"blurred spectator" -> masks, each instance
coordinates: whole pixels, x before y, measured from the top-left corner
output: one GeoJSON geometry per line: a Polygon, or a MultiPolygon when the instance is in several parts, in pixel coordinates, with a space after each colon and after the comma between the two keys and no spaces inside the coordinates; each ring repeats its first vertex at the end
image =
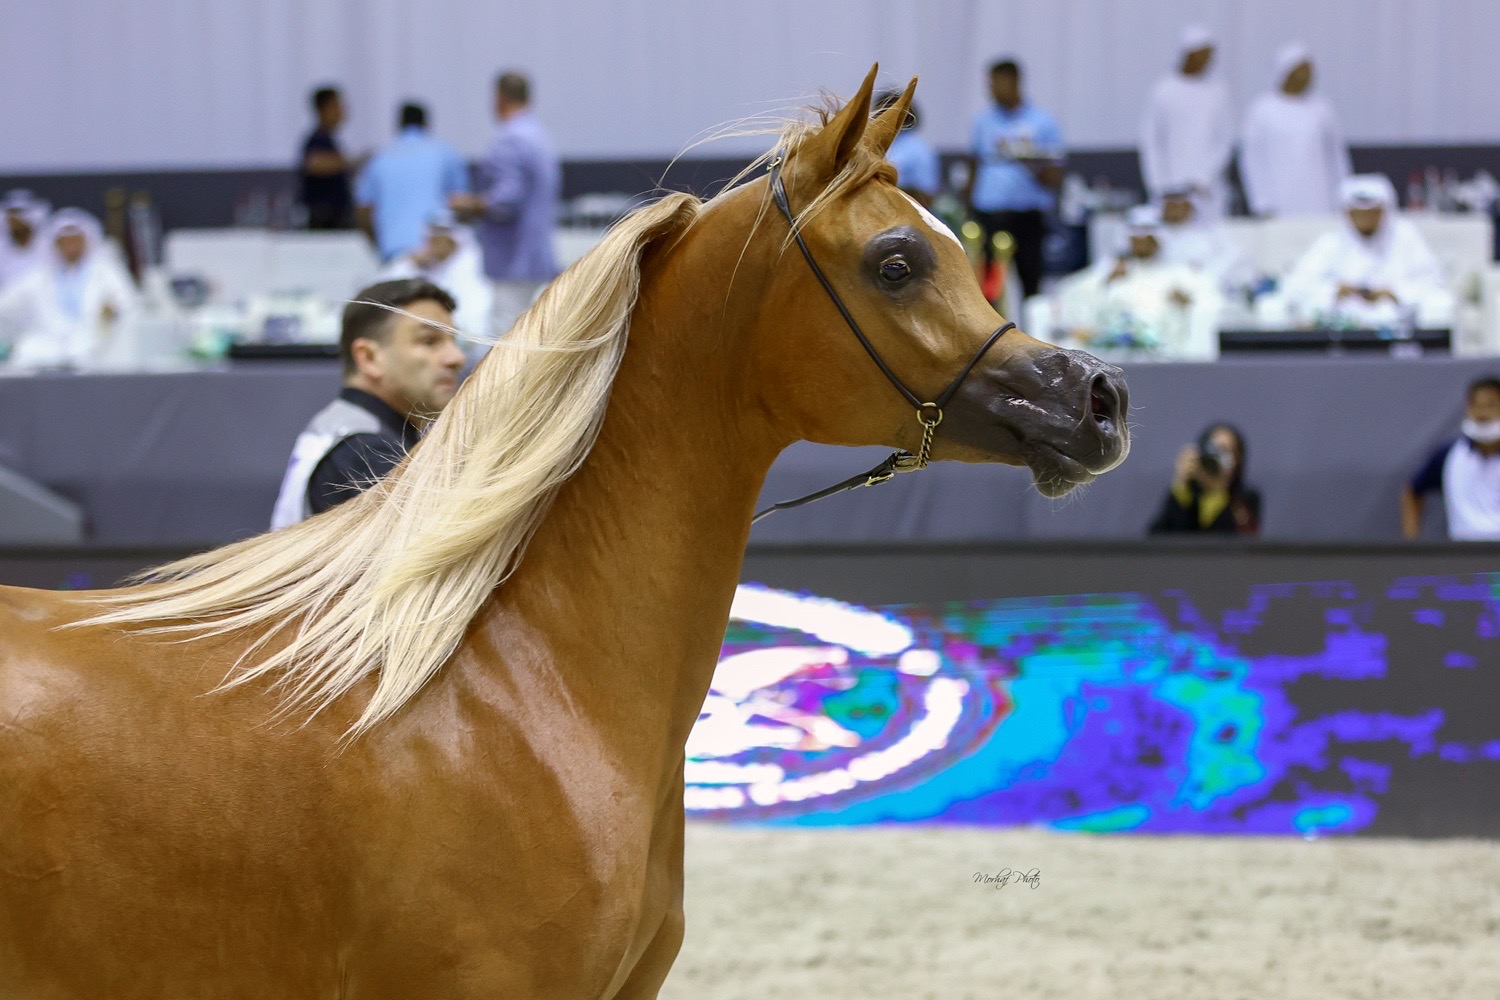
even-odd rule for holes
{"type": "Polygon", "coordinates": [[[317,123],[304,142],[300,164],[301,198],[307,212],[307,225],[310,230],[349,229],[353,223],[353,201],[351,191],[351,177],[359,168],[359,162],[345,157],[338,146],[336,132],[345,119],[345,108],[340,92],[334,87],[323,87],[312,93],[311,100],[317,123]]]}
{"type": "Polygon", "coordinates": [[[0,202],[0,210],[4,215],[5,229],[0,235],[0,290],[13,284],[27,273],[41,265],[45,258],[45,240],[40,236],[50,212],[50,205],[29,191],[19,189],[8,192],[0,202]]]}
{"type": "Polygon", "coordinates": [[[1256,278],[1253,266],[1238,244],[1227,234],[1218,218],[1200,207],[1203,198],[1186,189],[1168,189],[1164,194],[1160,209],[1164,236],[1163,254],[1167,261],[1186,266],[1209,277],[1227,297],[1240,295],[1256,278]]]}
{"type": "Polygon", "coordinates": [[[1308,51],[1299,44],[1287,45],[1277,56],[1273,90],[1257,97],[1249,107],[1242,139],[1241,172],[1251,213],[1260,216],[1331,213],[1336,209],[1338,185],[1351,172],[1348,149],[1329,101],[1312,92],[1313,66],[1308,51]]]}
{"type": "Polygon", "coordinates": [[[447,207],[449,196],[469,190],[467,165],[451,146],[428,133],[427,112],[421,104],[405,103],[399,111],[397,139],[373,156],[359,175],[355,192],[359,226],[374,237],[381,259],[387,261],[421,246],[427,221],[439,210],[447,207]]]}
{"type": "Polygon", "coordinates": [[[315,415],[296,441],[271,520],[273,529],[294,524],[351,498],[394,469],[419,438],[422,428],[455,397],[464,358],[450,331],[454,301],[446,291],[420,278],[377,283],[360,291],[344,310],[340,342],[344,384],[337,399],[315,415]]]}
{"type": "Polygon", "coordinates": [[[1173,358],[1211,360],[1217,357],[1217,321],[1224,302],[1213,279],[1193,268],[1169,260],[1163,248],[1164,234],[1158,209],[1144,204],[1127,214],[1127,244],[1119,256],[1103,260],[1059,288],[1057,296],[1060,326],[1092,349],[1135,352],[1173,358]]]}
{"type": "Polygon", "coordinates": [[[474,218],[486,275],[494,285],[490,332],[497,337],[509,330],[518,316],[528,308],[542,287],[558,273],[552,244],[561,189],[561,167],[553,145],[532,112],[529,80],[524,75],[508,71],[497,77],[495,111],[500,123],[491,145],[479,167],[475,194],[452,195],[450,205],[463,218],[474,218]]]}
{"type": "Polygon", "coordinates": [[[1246,449],[1243,435],[1232,425],[1220,422],[1209,426],[1200,436],[1197,443],[1185,446],[1179,453],[1173,481],[1157,517],[1150,527],[1150,534],[1196,533],[1208,534],[1258,535],[1260,526],[1261,494],[1245,484],[1245,463],[1246,449]]]}
{"type": "Polygon", "coordinates": [[[43,239],[43,262],[0,292],[0,328],[18,337],[11,360],[23,366],[82,364],[97,355],[114,329],[132,318],[139,308],[139,294],[130,277],[105,243],[101,225],[93,216],[77,208],[63,208],[52,216],[43,239]]]}
{"type": "Polygon", "coordinates": [[[1043,269],[1043,249],[1047,214],[1055,205],[1055,190],[1061,185],[1064,144],[1061,132],[1051,114],[1023,100],[1021,67],[1013,60],[1006,59],[994,62],[989,69],[989,84],[994,106],[976,116],[971,137],[971,170],[965,200],[984,232],[983,248],[987,264],[993,260],[992,236],[1001,230],[1010,233],[1015,242],[1015,264],[1025,297],[1039,292],[1043,269]]]}
{"type": "Polygon", "coordinates": [[[382,280],[401,278],[422,278],[448,291],[456,301],[454,312],[456,325],[467,334],[481,339],[487,331],[491,307],[491,290],[483,272],[481,255],[471,230],[456,223],[450,210],[440,209],[430,217],[423,240],[410,252],[391,261],[381,273],[382,280]]]}
{"type": "Polygon", "coordinates": [[[1209,30],[1197,25],[1184,30],[1179,45],[1177,70],[1157,83],[1149,97],[1142,127],[1140,158],[1143,178],[1151,199],[1163,200],[1169,191],[1187,192],[1200,205],[1200,213],[1217,217],[1225,212],[1225,172],[1232,155],[1235,135],[1227,87],[1210,73],[1217,40],[1209,30]]]}
{"type": "Polygon", "coordinates": [[[1283,294],[1293,310],[1305,317],[1379,328],[1409,321],[1444,327],[1453,321],[1454,299],[1446,285],[1442,267],[1413,223],[1396,217],[1396,191],[1387,177],[1377,174],[1351,176],[1339,187],[1345,218],[1338,230],[1320,236],[1283,279],[1283,294]]]}
{"type": "MultiPolygon", "coordinates": [[[[886,152],[886,159],[897,169],[898,187],[929,209],[941,186],[940,160],[935,150],[917,133],[921,119],[917,106],[914,102],[909,107],[906,121],[886,152]]],[[[886,91],[878,97],[875,109],[877,113],[885,111],[901,97],[900,91],[886,91]]]]}
{"type": "Polygon", "coordinates": [[[1415,540],[1420,534],[1427,495],[1433,492],[1443,493],[1449,538],[1456,540],[1500,540],[1500,376],[1489,376],[1475,381],[1468,387],[1461,437],[1437,449],[1413,477],[1403,493],[1401,503],[1403,536],[1415,540]]]}

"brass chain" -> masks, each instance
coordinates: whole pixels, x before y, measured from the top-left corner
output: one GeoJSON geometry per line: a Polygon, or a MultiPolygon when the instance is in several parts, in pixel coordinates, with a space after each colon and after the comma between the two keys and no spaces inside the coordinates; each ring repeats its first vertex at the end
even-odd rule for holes
{"type": "MultiPolygon", "coordinates": [[[[897,453],[894,472],[908,472],[922,470],[929,464],[932,445],[936,429],[943,420],[943,411],[934,403],[924,403],[917,411],[917,418],[923,429],[917,454],[902,452],[897,453]]],[[[875,482],[883,482],[892,477],[890,473],[872,480],[871,485],[875,482]]]]}
{"type": "Polygon", "coordinates": [[[917,410],[917,418],[923,429],[922,438],[916,458],[916,468],[921,469],[926,467],[929,461],[932,444],[936,429],[941,423],[943,419],[943,411],[934,404],[927,403],[917,410]]]}

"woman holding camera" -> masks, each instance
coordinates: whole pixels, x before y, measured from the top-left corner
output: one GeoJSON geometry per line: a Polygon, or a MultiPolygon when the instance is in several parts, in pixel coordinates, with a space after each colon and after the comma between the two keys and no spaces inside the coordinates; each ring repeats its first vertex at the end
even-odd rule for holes
{"type": "Polygon", "coordinates": [[[1179,454],[1173,481],[1157,517],[1150,527],[1150,534],[1199,533],[1254,536],[1259,532],[1261,500],[1259,493],[1244,483],[1245,447],[1243,436],[1234,426],[1222,422],[1211,425],[1200,436],[1197,443],[1185,446],[1179,454]]]}

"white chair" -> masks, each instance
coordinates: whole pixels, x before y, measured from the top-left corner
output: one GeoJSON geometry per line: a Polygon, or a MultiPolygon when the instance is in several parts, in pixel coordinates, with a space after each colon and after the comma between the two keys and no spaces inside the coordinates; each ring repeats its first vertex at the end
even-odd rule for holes
{"type": "Polygon", "coordinates": [[[362,288],[373,282],[380,271],[380,263],[367,238],[358,232],[287,232],[271,234],[270,271],[262,291],[277,293],[308,292],[339,303],[346,301],[362,288]]]}
{"type": "Polygon", "coordinates": [[[1495,269],[1493,262],[1494,225],[1489,217],[1475,214],[1441,215],[1426,213],[1412,213],[1405,216],[1415,224],[1447,271],[1456,303],[1453,352],[1462,355],[1479,355],[1500,353],[1500,333],[1494,314],[1499,305],[1494,299],[1495,285],[1490,276],[1495,269]]]}
{"type": "Polygon", "coordinates": [[[182,229],[168,232],[164,241],[164,266],[169,275],[199,275],[208,280],[210,287],[209,300],[216,304],[230,304],[264,291],[270,278],[272,249],[271,233],[261,230],[238,228],[234,229],[182,229]]]}

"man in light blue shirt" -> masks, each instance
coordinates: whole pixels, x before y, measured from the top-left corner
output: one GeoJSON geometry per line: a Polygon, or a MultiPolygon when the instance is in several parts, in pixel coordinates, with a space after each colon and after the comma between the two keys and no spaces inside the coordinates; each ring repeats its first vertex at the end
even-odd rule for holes
{"type": "MultiPolygon", "coordinates": [[[[916,132],[921,122],[917,107],[914,103],[909,106],[907,120],[887,150],[886,158],[897,170],[897,185],[905,192],[917,200],[925,207],[930,207],[941,186],[939,154],[916,132]]],[[[882,113],[900,98],[900,92],[888,91],[878,97],[875,110],[882,113]]]]}
{"type": "Polygon", "coordinates": [[[496,113],[500,123],[492,143],[479,166],[475,194],[449,198],[452,209],[463,218],[472,219],[483,255],[484,271],[494,285],[491,333],[501,337],[558,271],[552,243],[561,191],[561,166],[550,139],[531,111],[529,80],[519,72],[507,71],[496,80],[496,113]]]}
{"type": "Polygon", "coordinates": [[[1061,185],[1064,144],[1061,132],[1051,114],[1022,99],[1020,66],[1007,58],[990,65],[989,79],[994,105],[976,117],[971,138],[971,175],[966,200],[985,233],[984,249],[987,261],[993,256],[992,237],[999,231],[1009,232],[1015,241],[1015,264],[1026,297],[1038,293],[1042,274],[1042,252],[1047,216],[1055,205],[1055,190],[1061,185]]]}
{"type": "Polygon", "coordinates": [[[389,261],[421,246],[425,239],[427,219],[447,207],[450,196],[469,190],[467,165],[451,146],[427,133],[427,112],[421,104],[407,103],[401,106],[397,139],[373,157],[358,177],[355,193],[359,226],[373,236],[382,260],[389,261]]]}

